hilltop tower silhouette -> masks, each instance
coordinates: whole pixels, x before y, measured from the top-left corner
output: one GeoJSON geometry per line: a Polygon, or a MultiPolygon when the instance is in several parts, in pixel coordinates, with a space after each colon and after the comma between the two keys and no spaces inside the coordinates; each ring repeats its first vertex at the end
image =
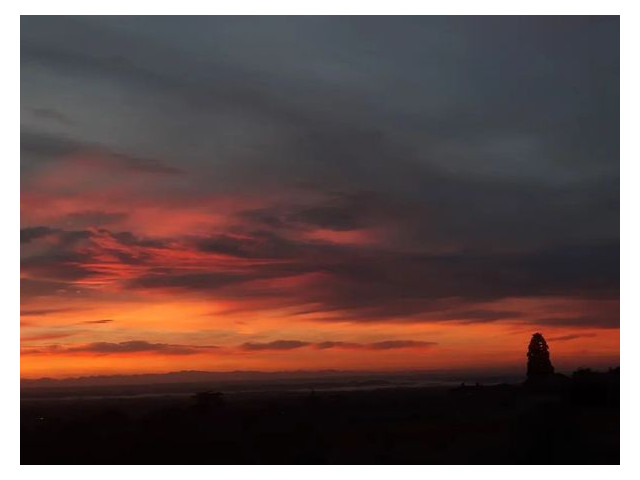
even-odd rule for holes
{"type": "Polygon", "coordinates": [[[544,338],[541,333],[533,333],[528,349],[527,376],[530,378],[534,376],[549,375],[554,373],[554,368],[551,363],[550,359],[548,346],[544,338]]]}

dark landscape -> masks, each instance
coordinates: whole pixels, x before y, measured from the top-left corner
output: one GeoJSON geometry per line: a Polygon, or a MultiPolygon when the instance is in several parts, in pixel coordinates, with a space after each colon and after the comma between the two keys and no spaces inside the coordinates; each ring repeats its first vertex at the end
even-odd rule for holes
{"type": "MultiPolygon", "coordinates": [[[[331,381],[291,380],[268,392],[266,384],[226,383],[226,391],[208,391],[209,384],[164,384],[152,397],[130,387],[70,388],[42,389],[40,397],[33,390],[23,398],[21,409],[21,464],[483,464],[619,464],[619,369],[596,373],[584,368],[561,380],[510,384],[411,387],[375,380],[335,379],[331,381]],[[186,393],[200,386],[198,394],[186,393]]],[[[408,382],[407,377],[400,377],[399,383],[408,382]]]]}

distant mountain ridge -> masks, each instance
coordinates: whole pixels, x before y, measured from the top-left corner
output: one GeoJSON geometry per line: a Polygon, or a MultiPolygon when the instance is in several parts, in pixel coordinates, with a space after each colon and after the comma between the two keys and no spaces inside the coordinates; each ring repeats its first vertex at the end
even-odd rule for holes
{"type": "Polygon", "coordinates": [[[509,371],[491,372],[476,372],[428,371],[392,371],[388,372],[362,371],[345,371],[328,369],[324,370],[309,371],[305,370],[268,372],[260,371],[235,371],[219,372],[188,370],[163,373],[101,375],[73,377],[57,379],[52,378],[26,379],[20,379],[21,388],[45,388],[87,386],[116,386],[157,384],[216,382],[279,381],[330,378],[342,379],[370,377],[419,377],[437,380],[464,378],[479,376],[485,377],[496,376],[521,376],[520,372],[509,371]]]}
{"type": "Polygon", "coordinates": [[[274,379],[303,378],[317,375],[321,376],[341,373],[333,370],[313,371],[294,371],[272,372],[250,371],[238,371],[218,372],[191,370],[162,373],[132,374],[96,375],[62,378],[58,379],[46,377],[35,379],[21,379],[21,387],[30,387],[45,386],[49,387],[60,386],[103,385],[120,385],[148,383],[172,383],[214,381],[240,381],[274,379]]]}

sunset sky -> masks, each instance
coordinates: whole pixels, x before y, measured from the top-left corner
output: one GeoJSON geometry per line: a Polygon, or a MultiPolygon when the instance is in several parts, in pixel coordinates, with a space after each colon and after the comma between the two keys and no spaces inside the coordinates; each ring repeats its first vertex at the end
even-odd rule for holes
{"type": "Polygon", "coordinates": [[[545,335],[557,370],[619,365],[619,19],[611,17],[21,17],[21,23],[21,374],[23,378],[194,370],[412,370],[523,369],[530,335],[538,330],[545,335]]]}

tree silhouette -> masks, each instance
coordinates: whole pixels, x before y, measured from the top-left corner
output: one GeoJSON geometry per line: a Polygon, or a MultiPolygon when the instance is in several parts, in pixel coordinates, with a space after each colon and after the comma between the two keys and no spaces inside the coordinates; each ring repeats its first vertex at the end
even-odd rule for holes
{"type": "Polygon", "coordinates": [[[548,345],[541,333],[533,333],[528,349],[527,358],[528,356],[527,371],[527,376],[530,377],[540,375],[554,374],[554,369],[550,361],[548,345]]]}

